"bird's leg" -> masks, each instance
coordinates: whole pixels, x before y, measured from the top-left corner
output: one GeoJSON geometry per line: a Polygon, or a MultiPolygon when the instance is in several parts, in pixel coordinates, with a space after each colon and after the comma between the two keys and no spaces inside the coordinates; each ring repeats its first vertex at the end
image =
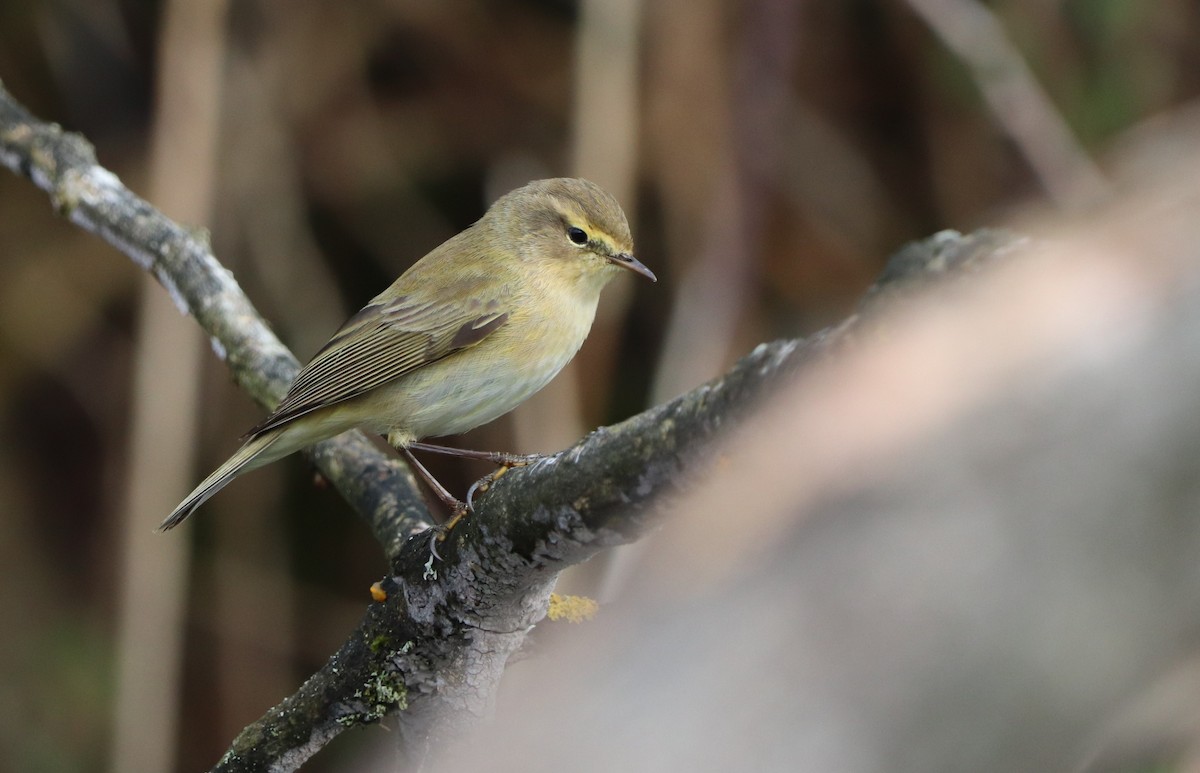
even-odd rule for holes
{"type": "Polygon", "coordinates": [[[431,530],[432,534],[429,545],[432,559],[443,560],[437,549],[437,543],[444,541],[448,533],[467,513],[469,506],[458,500],[421,464],[407,447],[399,446],[408,462],[418,474],[434,492],[437,497],[450,509],[451,515],[446,522],[433,526],[431,530]]]}
{"type": "Polygon", "coordinates": [[[460,508],[464,505],[448,491],[421,463],[408,448],[401,447],[401,450],[409,464],[414,470],[430,488],[440,501],[452,510],[460,508]]]}
{"type": "Polygon", "coordinates": [[[411,443],[406,447],[416,450],[464,458],[488,461],[498,466],[495,470],[472,484],[468,491],[465,506],[468,511],[473,511],[473,499],[476,494],[486,492],[493,483],[513,468],[526,466],[542,459],[546,455],[536,454],[518,454],[461,449],[417,442],[411,443]]]}
{"type": "Polygon", "coordinates": [[[452,515],[446,522],[435,527],[437,532],[436,541],[443,541],[447,532],[458,523],[467,512],[468,506],[453,496],[424,466],[412,453],[409,447],[396,442],[395,446],[402,452],[413,469],[431,489],[440,501],[450,509],[452,515]]]}

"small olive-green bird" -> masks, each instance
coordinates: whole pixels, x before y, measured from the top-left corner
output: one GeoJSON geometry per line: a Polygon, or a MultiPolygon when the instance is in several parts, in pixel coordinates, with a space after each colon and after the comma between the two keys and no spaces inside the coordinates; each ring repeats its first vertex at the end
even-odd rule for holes
{"type": "MultiPolygon", "coordinates": [[[[632,242],[627,219],[615,198],[587,180],[560,178],[532,182],[499,198],[481,219],[428,253],[343,325],[300,372],[275,411],[249,433],[242,447],[191,492],[160,526],[164,530],[175,527],[236,476],[350,429],[362,428],[386,435],[392,445],[406,452],[419,439],[462,433],[507,413],[547,384],[578,351],[591,327],[602,288],[623,268],[655,282],[655,275],[631,254],[632,242]]],[[[434,480],[427,478],[442,499],[449,495],[434,480]]]]}

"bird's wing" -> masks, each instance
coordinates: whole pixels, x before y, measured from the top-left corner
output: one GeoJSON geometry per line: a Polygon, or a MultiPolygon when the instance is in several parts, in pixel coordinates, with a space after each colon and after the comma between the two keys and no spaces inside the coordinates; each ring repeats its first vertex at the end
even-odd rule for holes
{"type": "Polygon", "coordinates": [[[477,297],[460,304],[437,303],[401,296],[386,300],[377,299],[350,318],[301,371],[275,411],[248,434],[256,435],[280,426],[312,411],[353,398],[392,380],[478,343],[505,324],[510,314],[498,300],[483,301],[477,297]]]}

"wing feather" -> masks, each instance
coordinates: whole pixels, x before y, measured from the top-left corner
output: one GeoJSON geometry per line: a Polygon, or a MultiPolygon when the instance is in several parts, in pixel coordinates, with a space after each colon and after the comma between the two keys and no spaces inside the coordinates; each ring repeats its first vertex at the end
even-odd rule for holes
{"type": "Polygon", "coordinates": [[[287,423],[309,412],[353,398],[462,349],[475,345],[505,324],[509,315],[497,301],[475,301],[462,307],[413,301],[406,295],[389,300],[373,302],[349,319],[343,326],[300,372],[276,410],[249,434],[256,435],[287,423]]]}

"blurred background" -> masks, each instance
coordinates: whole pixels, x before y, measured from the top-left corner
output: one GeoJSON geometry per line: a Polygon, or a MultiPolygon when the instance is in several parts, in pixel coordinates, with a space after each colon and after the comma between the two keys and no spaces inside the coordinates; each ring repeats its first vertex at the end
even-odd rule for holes
{"type": "MultiPolygon", "coordinates": [[[[209,231],[217,255],[301,360],[307,359],[343,320],[430,248],[476,219],[496,196],[535,177],[585,175],[613,191],[630,215],[639,257],[660,276],[656,286],[626,280],[607,295],[597,326],[572,368],[526,407],[455,442],[482,449],[550,450],[714,377],[759,341],[806,334],[843,318],[897,246],[944,228],[965,230],[997,222],[1020,203],[1071,211],[1104,191],[1102,152],[1145,119],[1188,104],[1200,91],[1200,6],[1186,0],[1084,0],[1059,2],[698,0],[360,2],[9,0],[0,3],[0,81],[36,115],[88,136],[102,164],[171,217],[209,231]]],[[[352,631],[387,564],[368,531],[298,456],[257,472],[226,489],[183,529],[164,536],[151,531],[201,476],[227,456],[264,411],[238,392],[200,334],[126,257],[55,215],[44,194],[7,172],[0,179],[0,615],[0,769],[58,771],[207,769],[241,728],[288,694],[352,631]]],[[[309,764],[310,771],[349,769],[388,736],[373,730],[346,734],[309,764]]],[[[487,469],[430,458],[435,474],[459,491],[487,469]]]]}

